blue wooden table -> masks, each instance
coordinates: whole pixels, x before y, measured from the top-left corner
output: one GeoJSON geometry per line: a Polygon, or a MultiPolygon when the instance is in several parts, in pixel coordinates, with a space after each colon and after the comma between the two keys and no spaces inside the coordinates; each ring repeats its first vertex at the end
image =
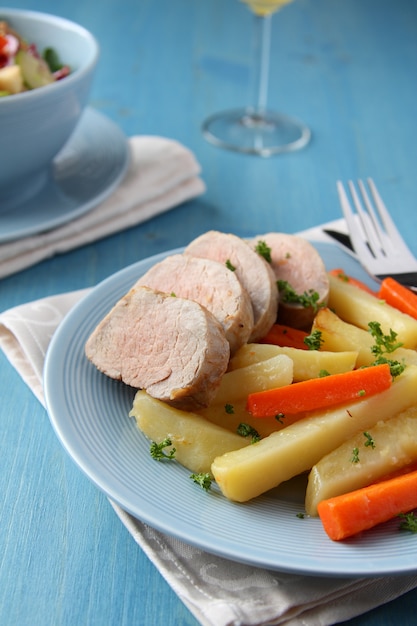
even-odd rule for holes
{"type": "MultiPolygon", "coordinates": [[[[335,180],[373,176],[411,248],[417,255],[417,5],[414,0],[298,0],[274,17],[269,105],[302,119],[312,129],[313,139],[304,151],[265,159],[220,150],[204,141],[200,128],[203,118],[219,110],[246,104],[251,56],[251,14],[238,0],[103,0],[99,3],[86,0],[56,0],[52,11],[87,26],[96,36],[102,48],[90,104],[116,122],[127,135],[152,134],[175,138],[190,148],[201,163],[207,194],[137,227],[37,265],[0,281],[0,310],[47,295],[90,286],[136,260],[185,244],[192,238],[210,228],[246,235],[275,230],[294,232],[340,216],[335,180]]],[[[0,518],[0,626],[149,625],[193,626],[197,623],[128,534],[101,493],[80,472],[57,441],[44,411],[1,353],[0,358],[1,507],[0,518]]],[[[349,622],[357,626],[388,624],[415,625],[416,591],[349,622]]],[[[51,11],[49,0],[9,2],[7,6],[51,11]]]]}

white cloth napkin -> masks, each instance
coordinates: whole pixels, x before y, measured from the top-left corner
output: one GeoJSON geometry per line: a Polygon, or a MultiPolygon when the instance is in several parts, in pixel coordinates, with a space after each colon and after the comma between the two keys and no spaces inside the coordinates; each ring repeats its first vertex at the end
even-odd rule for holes
{"type": "Polygon", "coordinates": [[[131,158],[128,172],[116,190],[104,201],[82,216],[57,228],[35,235],[0,244],[0,278],[12,274],[41,261],[58,253],[62,253],[138,224],[205,192],[205,185],[199,176],[200,166],[192,152],[177,141],[157,136],[135,136],[129,139],[131,158]]]}
{"type": "MultiPolygon", "coordinates": [[[[417,576],[391,576],[367,579],[351,579],[308,577],[269,571],[217,557],[158,532],[129,515],[113,502],[109,502],[122,522],[142,549],[202,626],[269,626],[281,624],[287,626],[325,626],[349,619],[396,598],[417,586],[417,576]]],[[[10,361],[41,403],[43,403],[42,372],[47,347],[56,328],[70,308],[89,291],[81,290],[40,300],[19,306],[0,314],[0,346],[10,361]]],[[[326,240],[317,229],[306,232],[326,240]]]]}

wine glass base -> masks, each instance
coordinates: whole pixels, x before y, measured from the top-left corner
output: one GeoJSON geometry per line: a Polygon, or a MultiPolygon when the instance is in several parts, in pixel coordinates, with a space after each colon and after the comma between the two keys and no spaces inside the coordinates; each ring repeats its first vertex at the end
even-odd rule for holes
{"type": "Polygon", "coordinates": [[[203,123],[202,130],[204,136],[210,143],[226,149],[238,152],[266,157],[281,153],[295,151],[301,149],[307,145],[311,137],[311,132],[305,125],[293,118],[276,113],[266,111],[260,114],[249,108],[239,109],[221,112],[210,117],[203,123]]]}

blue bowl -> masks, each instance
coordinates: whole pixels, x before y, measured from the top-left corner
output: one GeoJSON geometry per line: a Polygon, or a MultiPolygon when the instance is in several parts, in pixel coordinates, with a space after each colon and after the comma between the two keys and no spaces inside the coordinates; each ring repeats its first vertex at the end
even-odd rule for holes
{"type": "Polygon", "coordinates": [[[0,20],[4,20],[30,43],[35,43],[40,52],[49,47],[55,49],[62,63],[71,66],[70,75],[52,84],[21,93],[0,98],[0,213],[14,209],[39,191],[48,179],[54,158],[71,136],[88,102],[92,80],[99,55],[99,46],[93,35],[80,25],[60,17],[37,12],[0,7],[0,20]]]}

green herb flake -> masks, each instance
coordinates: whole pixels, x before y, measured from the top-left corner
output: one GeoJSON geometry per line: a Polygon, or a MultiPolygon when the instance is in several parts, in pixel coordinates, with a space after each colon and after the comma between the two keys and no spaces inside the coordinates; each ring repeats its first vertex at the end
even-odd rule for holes
{"type": "Polygon", "coordinates": [[[320,297],[317,291],[312,290],[312,289],[301,294],[297,294],[291,285],[286,281],[278,279],[277,284],[279,291],[281,300],[286,303],[291,304],[298,304],[305,308],[313,307],[314,312],[318,310],[319,306],[318,302],[320,297]]]}
{"type": "Polygon", "coordinates": [[[390,360],[385,355],[393,352],[404,344],[396,341],[397,333],[390,328],[389,334],[384,334],[382,330],[379,322],[373,321],[368,323],[368,328],[375,342],[373,346],[371,346],[371,351],[375,358],[373,365],[377,365],[387,363],[390,368],[391,375],[395,377],[401,374],[405,370],[405,365],[396,360],[390,360]]]}
{"type": "Polygon", "coordinates": [[[236,433],[243,437],[249,437],[249,435],[252,439],[251,443],[255,443],[260,440],[260,436],[258,432],[253,427],[246,423],[240,423],[237,429],[236,433]]]}
{"type": "Polygon", "coordinates": [[[319,350],[324,341],[322,338],[322,332],[319,330],[314,330],[311,334],[304,338],[304,343],[308,348],[310,350],[319,350]]]}
{"type": "Polygon", "coordinates": [[[274,416],[277,421],[282,424],[284,424],[285,414],[280,412],[274,416]]]}
{"type": "Polygon", "coordinates": [[[212,478],[210,474],[208,473],[194,473],[190,475],[190,479],[199,486],[206,491],[209,491],[211,487],[212,483],[212,478]]]}
{"type": "Polygon", "coordinates": [[[405,514],[400,514],[398,517],[402,519],[402,520],[398,529],[414,533],[417,533],[417,519],[416,515],[412,512],[405,514]]]}
{"type": "Polygon", "coordinates": [[[358,391],[358,396],[362,397],[366,395],[366,391],[363,389],[362,389],[358,391]]]}
{"type": "Polygon", "coordinates": [[[228,414],[234,414],[234,406],[231,404],[227,403],[224,408],[225,408],[225,412],[228,414]]]}
{"type": "Polygon", "coordinates": [[[170,450],[168,454],[163,450],[172,445],[171,439],[167,437],[161,443],[152,442],[150,448],[150,453],[153,459],[158,461],[169,460],[174,460],[176,451],[175,446],[170,450]]]}
{"type": "Polygon", "coordinates": [[[306,513],[298,512],[296,515],[297,518],[301,519],[305,519],[306,515],[304,514],[306,513]]]}
{"type": "Polygon", "coordinates": [[[321,378],[325,377],[330,376],[330,374],[327,370],[323,369],[322,368],[319,372],[319,378],[321,378]]]}
{"type": "Polygon", "coordinates": [[[364,444],[366,448],[367,447],[371,447],[373,449],[375,449],[375,442],[373,438],[369,432],[365,432],[363,433],[366,440],[364,444]]]}
{"type": "Polygon", "coordinates": [[[272,261],[271,252],[271,248],[267,245],[265,241],[259,240],[255,246],[255,251],[261,256],[269,263],[273,262],[272,261]]]}
{"type": "Polygon", "coordinates": [[[392,360],[382,356],[377,357],[371,365],[388,364],[390,369],[391,376],[394,378],[398,376],[403,372],[405,368],[405,364],[400,362],[396,360],[392,360]]]}
{"type": "Polygon", "coordinates": [[[369,332],[370,332],[375,341],[375,345],[371,347],[371,351],[375,356],[379,356],[385,353],[390,353],[394,351],[404,344],[401,342],[396,342],[397,333],[391,329],[390,330],[388,335],[384,335],[379,322],[373,321],[368,323],[369,332]]]}
{"type": "Polygon", "coordinates": [[[352,463],[358,463],[360,459],[359,458],[359,449],[358,447],[354,447],[352,451],[352,455],[351,460],[352,463]]]}
{"type": "Polygon", "coordinates": [[[348,283],[349,281],[349,276],[344,273],[345,272],[341,272],[337,274],[337,278],[343,281],[348,283]]]}
{"type": "Polygon", "coordinates": [[[225,263],[226,267],[230,270],[234,272],[235,270],[236,272],[236,268],[228,258],[225,263]]]}

